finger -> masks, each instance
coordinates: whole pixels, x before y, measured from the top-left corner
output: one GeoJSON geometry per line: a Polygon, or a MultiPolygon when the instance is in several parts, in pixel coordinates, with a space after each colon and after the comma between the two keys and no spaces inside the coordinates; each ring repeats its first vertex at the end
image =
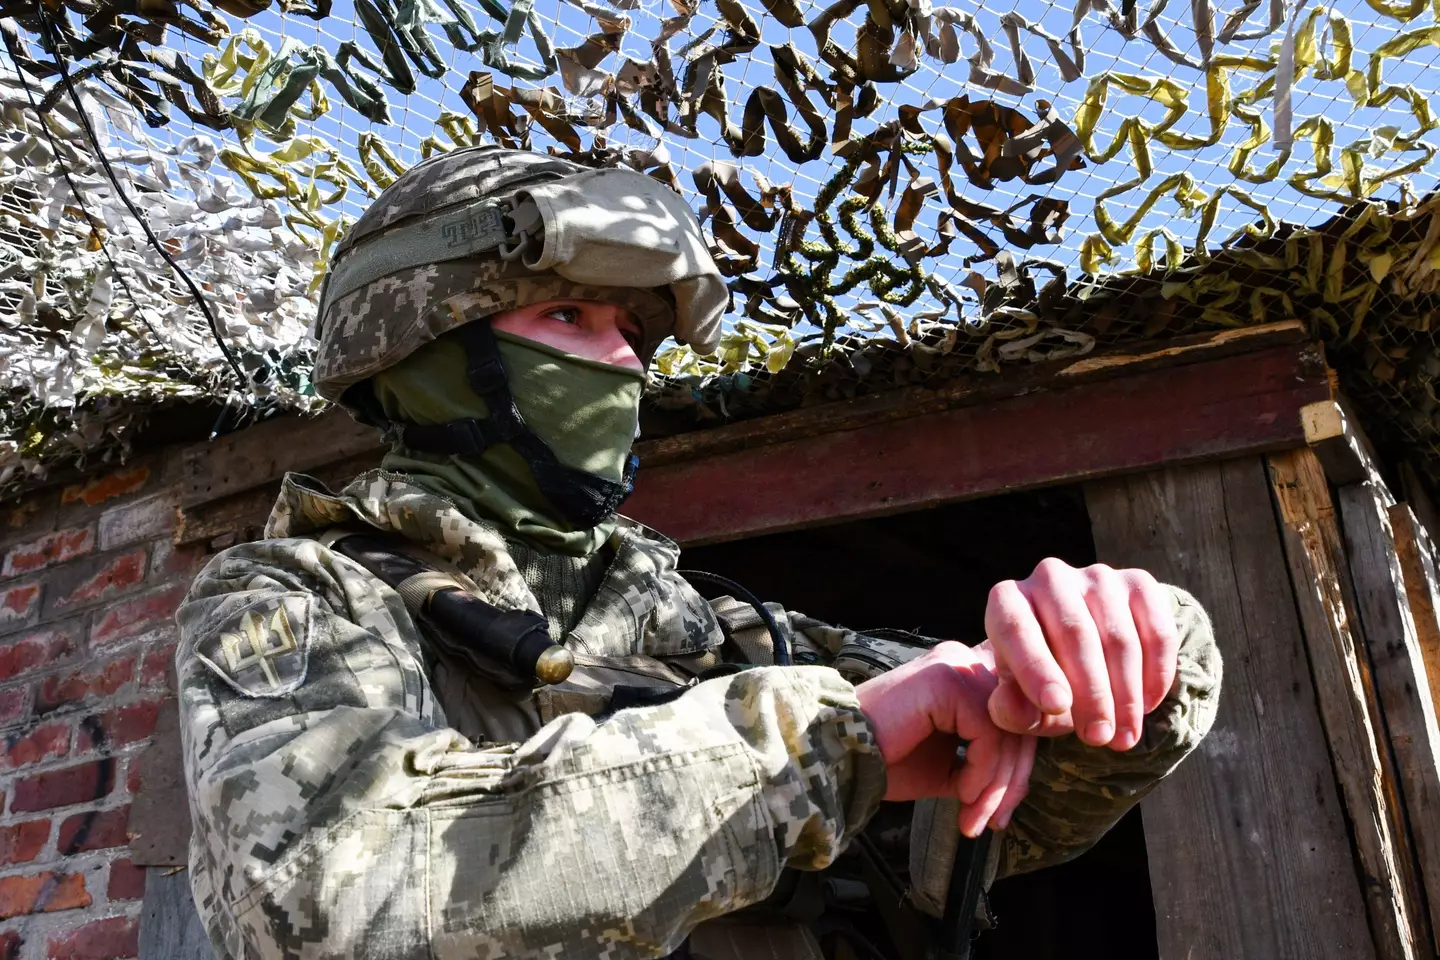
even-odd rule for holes
{"type": "Polygon", "coordinates": [[[991,821],[992,828],[1004,830],[1008,827],[1014,812],[1028,793],[1030,777],[1033,771],[1038,739],[1032,736],[1020,738],[1019,750],[1014,770],[1004,798],[991,821]]]}
{"type": "Polygon", "coordinates": [[[1108,744],[1114,735],[1114,709],[1104,651],[1097,628],[1086,601],[1086,584],[1079,572],[1058,561],[1042,561],[1028,582],[1026,591],[1043,628],[1045,637],[1068,681],[1074,700],[1072,710],[1077,733],[1085,743],[1097,746],[1108,744]]]}
{"type": "Polygon", "coordinates": [[[1142,649],[1129,598],[1130,582],[1118,572],[1101,563],[1087,569],[1092,585],[1085,598],[1093,620],[1097,625],[1107,668],[1115,722],[1114,735],[1109,745],[1115,750],[1127,750],[1139,741],[1144,707],[1144,695],[1142,671],[1142,649]]]}
{"type": "Polygon", "coordinates": [[[974,804],[995,777],[1001,757],[1000,750],[1004,736],[997,733],[973,739],[967,744],[964,763],[959,778],[959,798],[963,804],[974,804]]]}
{"type": "Polygon", "coordinates": [[[1045,716],[1027,697],[1013,678],[1003,678],[987,700],[987,708],[992,722],[1001,729],[1016,734],[1032,733],[1038,730],[1045,716]]]}
{"type": "Polygon", "coordinates": [[[985,828],[1004,799],[1018,756],[1019,738],[1013,735],[1001,735],[995,774],[974,802],[962,808],[962,832],[971,837],[977,836],[985,828]]]}
{"type": "Polygon", "coordinates": [[[936,734],[919,746],[900,762],[887,766],[887,800],[911,800],[923,797],[958,797],[960,776],[963,771],[963,763],[956,755],[961,742],[953,736],[936,734]]]}
{"type": "Polygon", "coordinates": [[[1173,594],[1145,571],[1131,570],[1125,573],[1130,582],[1129,601],[1142,648],[1143,712],[1147,714],[1156,709],[1168,694],[1175,678],[1180,641],[1175,620],[1173,594]]]}
{"type": "Polygon", "coordinates": [[[999,583],[990,591],[985,618],[986,633],[996,658],[997,670],[1002,678],[1013,677],[1030,701],[1046,714],[1058,714],[1071,707],[1071,690],[1065,674],[1051,652],[1031,601],[1017,582],[1012,580],[999,583]]]}

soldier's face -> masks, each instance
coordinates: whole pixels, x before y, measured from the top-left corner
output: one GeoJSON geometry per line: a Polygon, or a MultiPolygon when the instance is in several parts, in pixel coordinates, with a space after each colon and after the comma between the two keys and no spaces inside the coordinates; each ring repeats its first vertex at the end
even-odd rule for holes
{"type": "Polygon", "coordinates": [[[643,370],[643,365],[637,353],[642,341],[641,329],[627,309],[611,303],[586,300],[551,300],[496,314],[491,321],[495,328],[587,359],[643,370]]]}

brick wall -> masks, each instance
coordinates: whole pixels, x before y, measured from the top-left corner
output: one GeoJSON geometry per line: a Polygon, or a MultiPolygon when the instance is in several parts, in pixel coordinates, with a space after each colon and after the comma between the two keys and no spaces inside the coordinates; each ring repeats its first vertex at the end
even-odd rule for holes
{"type": "Polygon", "coordinates": [[[177,521],[178,467],[173,458],[138,462],[69,486],[52,488],[0,506],[0,768],[0,960],[100,960],[135,957],[145,870],[130,863],[127,831],[140,754],[149,743],[167,690],[167,672],[176,640],[172,614],[204,558],[203,550],[171,545],[177,521]]]}

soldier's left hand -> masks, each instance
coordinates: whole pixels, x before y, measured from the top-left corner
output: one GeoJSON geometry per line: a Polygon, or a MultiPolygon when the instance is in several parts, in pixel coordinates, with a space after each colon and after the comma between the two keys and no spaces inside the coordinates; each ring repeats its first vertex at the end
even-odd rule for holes
{"type": "Polygon", "coordinates": [[[1161,704],[1175,677],[1179,644],[1171,594],[1143,569],[1117,570],[1100,563],[1079,570],[1055,558],[1046,558],[1026,580],[997,583],[989,595],[985,623],[999,683],[989,699],[989,714],[998,727],[1011,732],[1053,736],[1075,731],[1085,743],[1127,751],[1141,739],[1143,717],[1161,704]]]}

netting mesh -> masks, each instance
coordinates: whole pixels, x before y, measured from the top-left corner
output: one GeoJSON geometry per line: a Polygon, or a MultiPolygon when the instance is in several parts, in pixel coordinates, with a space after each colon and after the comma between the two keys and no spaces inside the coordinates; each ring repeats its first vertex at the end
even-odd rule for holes
{"type": "Polygon", "coordinates": [[[6,327],[4,387],[23,400],[4,415],[0,481],[7,482],[62,452],[96,448],[88,435],[116,431],[94,411],[121,394],[230,393],[238,404],[308,405],[306,326],[328,251],[341,231],[398,172],[434,152],[491,141],[640,169],[676,187],[702,215],[735,296],[726,339],[714,358],[676,348],[660,354],[661,402],[716,419],[942,375],[995,372],[1006,364],[1086,352],[1098,344],[1300,316],[1358,379],[1349,389],[1374,404],[1376,426],[1434,452],[1429,331],[1429,202],[1437,174],[1431,110],[1440,23],[1430,4],[1362,0],[1321,7],[1299,0],[1125,4],[1017,0],[1012,9],[900,0],[385,0],[125,2],[69,0],[60,8],[6,5],[0,186],[0,314],[6,327]],[[247,382],[234,376],[189,295],[141,233],[95,159],[103,149],[160,239],[198,279],[247,382]],[[57,71],[65,64],[101,142],[91,143],[57,71]],[[30,101],[49,117],[48,137],[30,101]]]}

